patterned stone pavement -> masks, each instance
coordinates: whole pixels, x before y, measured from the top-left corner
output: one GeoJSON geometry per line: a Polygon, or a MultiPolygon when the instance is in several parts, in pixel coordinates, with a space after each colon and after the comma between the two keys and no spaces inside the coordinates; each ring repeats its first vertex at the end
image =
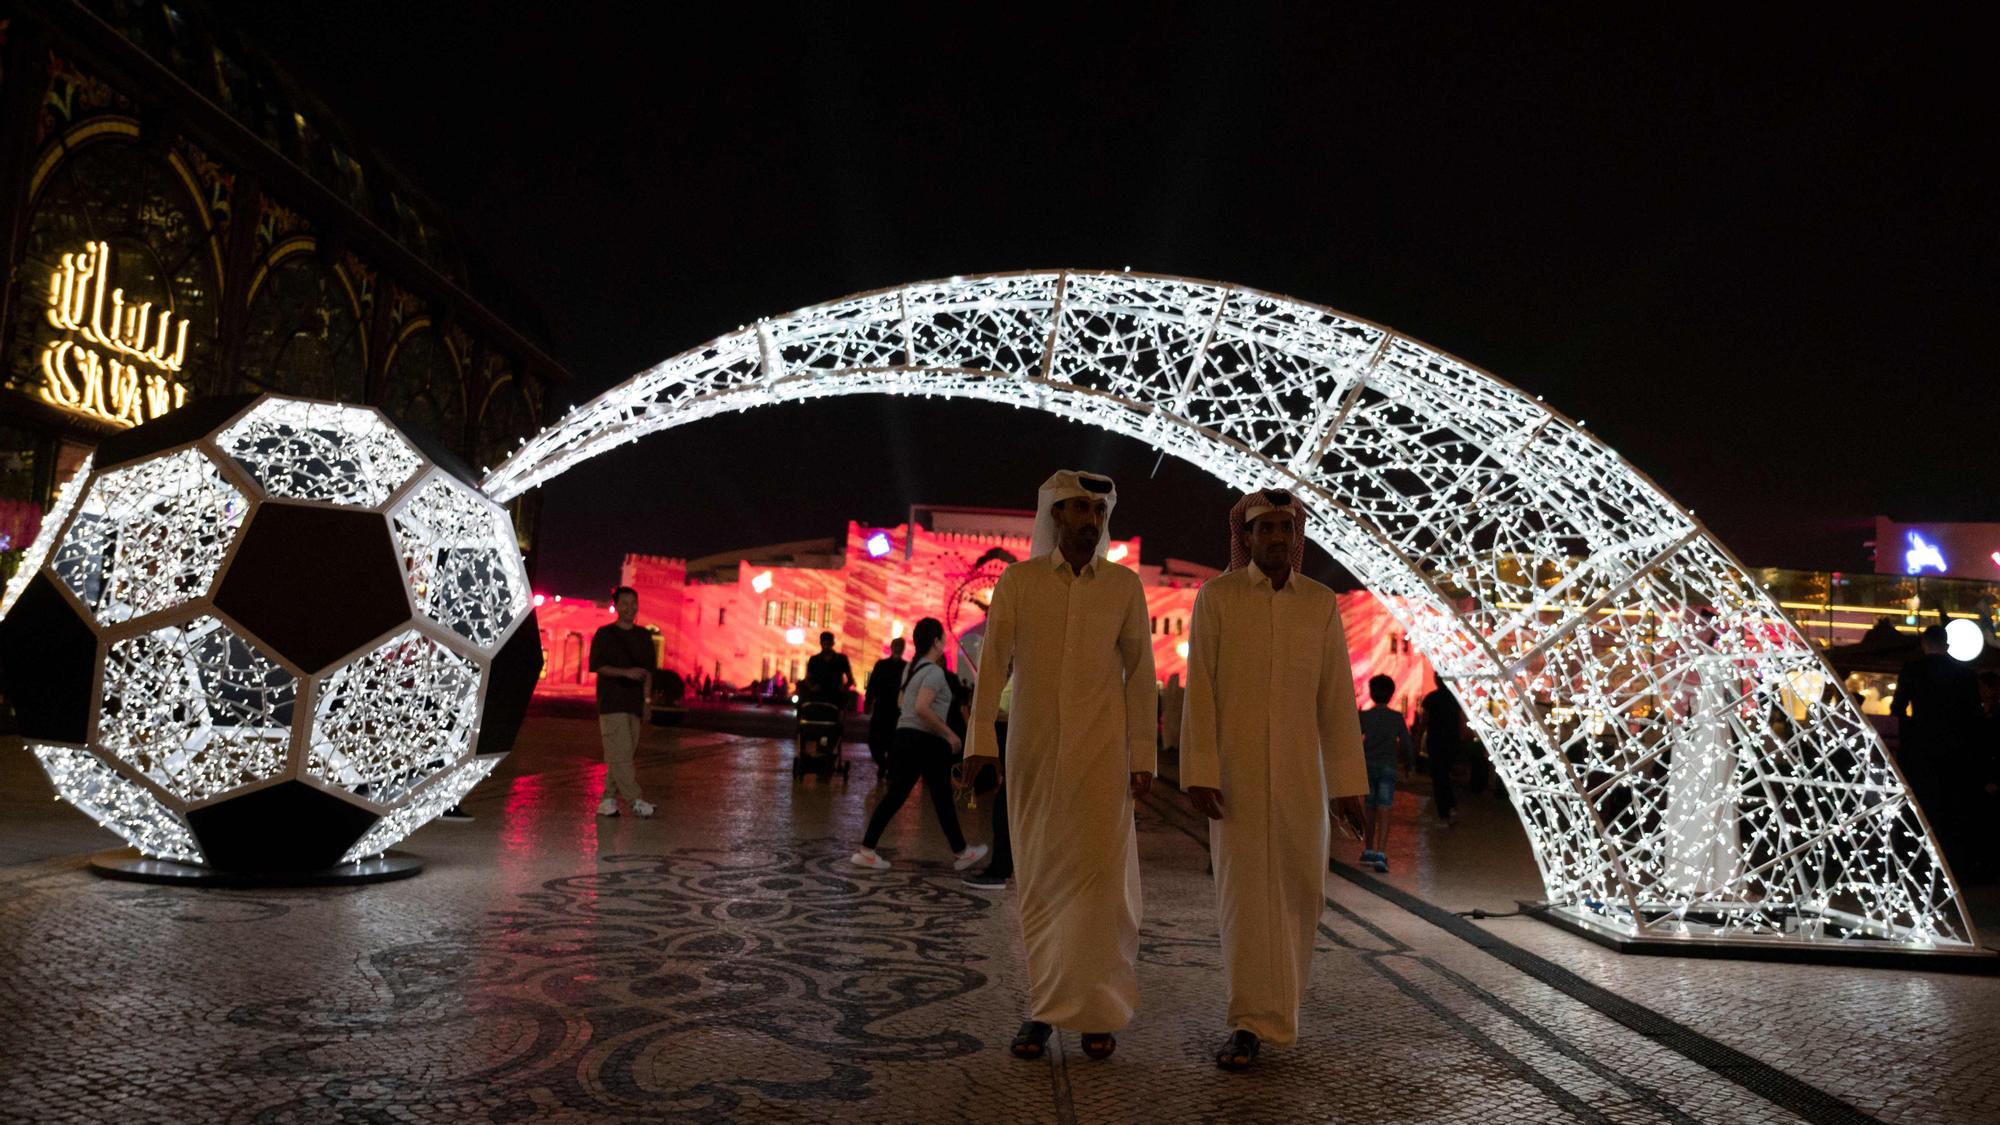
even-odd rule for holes
{"type": "MultiPolygon", "coordinates": [[[[591,722],[539,717],[516,755],[468,801],[475,823],[430,825],[406,845],[430,865],[413,881],[335,890],[195,891],[106,882],[87,874],[77,852],[108,845],[76,812],[54,804],[18,745],[0,746],[0,1121],[319,1121],[1226,1122],[1389,1121],[1567,1122],[2000,1121],[2000,977],[1620,956],[1529,919],[1479,921],[1486,931],[1805,1084],[1820,1099],[1797,1113],[1732,1081],[1733,1067],[1664,1034],[1644,1034],[1346,878],[1332,877],[1301,1043],[1266,1054],[1255,1075],[1221,1075],[1209,1062],[1224,998],[1200,825],[1169,795],[1139,813],[1147,899],[1140,1017],[1109,1062],[1087,1061],[1066,1034],[1049,1062],[1020,1064],[1006,1055],[1023,991],[1019,938],[1008,895],[961,886],[926,807],[911,803],[883,844],[896,869],[865,873],[843,862],[863,822],[872,768],[857,763],[853,785],[791,782],[784,743],[703,731],[649,731],[640,774],[662,811],[654,821],[590,816],[601,775],[591,722]]],[[[1421,792],[1399,797],[1394,884],[1448,909],[1505,908],[1536,889],[1531,859],[1504,803],[1480,798],[1449,833],[1428,827],[1421,792]]]]}

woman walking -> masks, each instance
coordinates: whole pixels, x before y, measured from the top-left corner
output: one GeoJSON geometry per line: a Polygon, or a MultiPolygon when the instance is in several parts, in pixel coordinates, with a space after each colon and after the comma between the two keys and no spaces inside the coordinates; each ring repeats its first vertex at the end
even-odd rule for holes
{"type": "Polygon", "coordinates": [[[887,826],[920,779],[925,784],[947,841],[955,852],[955,869],[963,870],[978,862],[989,851],[985,845],[967,846],[957,820],[950,772],[963,744],[947,723],[954,697],[942,664],[944,628],[936,618],[924,618],[914,627],[913,644],[916,655],[904,675],[900,695],[900,710],[889,760],[889,785],[872,814],[862,846],[850,857],[854,865],[883,871],[892,865],[874,850],[887,826]]]}

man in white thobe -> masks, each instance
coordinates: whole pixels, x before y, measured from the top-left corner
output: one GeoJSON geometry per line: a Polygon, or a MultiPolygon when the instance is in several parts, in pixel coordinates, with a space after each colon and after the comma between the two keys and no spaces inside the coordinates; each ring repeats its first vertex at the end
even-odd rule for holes
{"type": "Polygon", "coordinates": [[[1367,785],[1353,679],[1336,596],[1329,588],[1297,572],[1303,556],[1305,510],[1290,493],[1270,488],[1247,494],[1231,512],[1231,569],[1201,587],[1190,626],[1186,715],[1181,729],[1180,783],[1193,805],[1208,818],[1219,907],[1222,952],[1229,977],[1228,1038],[1214,1056],[1219,1067],[1243,1070],[1255,1061],[1261,1042],[1292,1044],[1323,903],[1328,856],[1330,798],[1342,801],[1345,813],[1359,820],[1358,798],[1367,785]]]}
{"type": "Polygon", "coordinates": [[[1156,762],[1157,694],[1143,586],[1136,572],[1106,560],[1109,515],[1117,500],[1112,481],[1098,474],[1062,471],[1040,488],[1031,557],[1004,570],[992,595],[969,733],[964,778],[997,761],[995,721],[1010,665],[1014,684],[1004,767],[1015,874],[1029,967],[1031,1012],[1012,1045],[1016,1058],[1041,1058],[1053,1026],[1078,1031],[1086,1055],[1108,1058],[1137,1004],[1136,971],[1141,903],[1133,801],[1149,789],[1156,762]]]}

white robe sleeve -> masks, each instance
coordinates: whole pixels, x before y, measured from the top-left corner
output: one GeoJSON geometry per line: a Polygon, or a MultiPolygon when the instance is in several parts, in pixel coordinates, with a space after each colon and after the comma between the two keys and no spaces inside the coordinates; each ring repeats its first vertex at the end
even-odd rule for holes
{"type": "Polygon", "coordinates": [[[1156,773],[1159,730],[1159,704],[1144,586],[1134,581],[1118,637],[1118,647],[1126,679],[1124,697],[1128,751],[1129,772],[1156,773]]]}
{"type": "Polygon", "coordinates": [[[1367,788],[1366,767],[1350,660],[1337,603],[1325,632],[1318,700],[1319,742],[1328,797],[1333,798],[1363,795],[1367,788]]]}
{"type": "Polygon", "coordinates": [[[1220,642],[1220,625],[1209,590],[1205,588],[1197,593],[1189,631],[1189,648],[1179,764],[1179,783],[1184,792],[1189,787],[1221,788],[1216,697],[1217,654],[1220,642]]]}
{"type": "Polygon", "coordinates": [[[967,729],[965,756],[999,757],[1000,752],[996,724],[1001,696],[1009,677],[1015,642],[1015,614],[1007,572],[1003,571],[994,589],[987,618],[971,714],[967,729]]]}

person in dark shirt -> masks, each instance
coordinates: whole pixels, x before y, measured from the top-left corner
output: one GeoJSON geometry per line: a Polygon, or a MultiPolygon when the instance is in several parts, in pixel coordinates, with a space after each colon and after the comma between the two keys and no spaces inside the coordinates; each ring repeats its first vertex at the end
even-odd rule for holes
{"type": "Polygon", "coordinates": [[[1989,881],[2000,877],[2000,833],[1995,826],[2000,824],[2000,671],[1989,670],[1979,673],[1978,684],[1983,711],[1983,721],[1974,746],[1971,776],[1967,791],[1972,807],[1968,821],[1976,830],[1971,854],[1962,877],[1972,881],[1989,881]]]}
{"type": "Polygon", "coordinates": [[[1943,626],[1928,626],[1920,635],[1920,655],[1902,666],[1890,708],[1898,723],[1897,763],[1922,811],[1951,860],[1964,853],[1965,815],[1970,810],[1965,799],[1975,754],[1973,747],[1982,718],[1977,677],[1969,665],[1949,656],[1946,632],[1943,626]]]}
{"type": "Polygon", "coordinates": [[[622,585],[614,592],[615,622],[598,628],[591,641],[588,668],[596,674],[596,696],[604,758],[607,765],[606,786],[597,811],[602,817],[619,815],[618,797],[625,798],[634,814],[642,818],[654,816],[655,806],[644,799],[633,764],[656,662],[652,633],[636,624],[638,597],[636,590],[622,585]]]}
{"type": "Polygon", "coordinates": [[[1441,684],[1424,698],[1421,705],[1425,725],[1424,744],[1434,788],[1434,808],[1440,820],[1448,826],[1456,819],[1456,797],[1451,774],[1462,758],[1466,733],[1464,715],[1457,699],[1448,688],[1441,684]]]}
{"type": "Polygon", "coordinates": [[[1383,874],[1389,870],[1385,851],[1392,803],[1400,763],[1409,752],[1410,735],[1402,713],[1389,707],[1396,685],[1390,676],[1378,674],[1369,679],[1368,692],[1374,706],[1359,713],[1368,780],[1362,861],[1383,874]]]}
{"type": "Polygon", "coordinates": [[[905,649],[905,639],[897,638],[891,641],[889,656],[874,664],[867,682],[864,703],[869,716],[868,740],[871,757],[877,767],[877,780],[881,781],[886,773],[888,759],[900,713],[898,697],[906,663],[902,655],[905,649]]]}
{"type": "Polygon", "coordinates": [[[799,693],[803,701],[808,699],[839,704],[843,713],[847,711],[855,681],[847,655],[834,651],[835,635],[828,630],[819,635],[820,651],[808,660],[805,678],[799,693]]]}

